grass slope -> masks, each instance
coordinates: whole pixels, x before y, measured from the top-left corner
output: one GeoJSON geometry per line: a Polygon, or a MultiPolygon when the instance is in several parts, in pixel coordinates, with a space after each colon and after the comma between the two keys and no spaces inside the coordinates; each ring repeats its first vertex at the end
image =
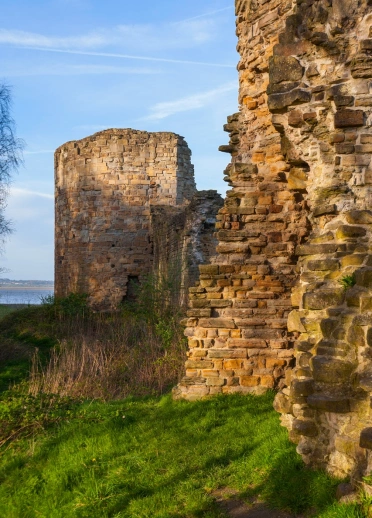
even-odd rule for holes
{"type": "Polygon", "coordinates": [[[45,347],[45,355],[53,344],[43,323],[40,329],[35,329],[35,310],[10,315],[0,323],[0,349],[12,349],[0,367],[3,385],[0,395],[0,518],[104,518],[108,517],[145,518],[221,518],[225,516],[214,499],[213,492],[221,487],[235,490],[241,498],[249,502],[259,497],[273,507],[320,518],[364,518],[368,516],[368,505],[340,505],[335,502],[335,489],[339,481],[332,479],[324,473],[307,469],[296,452],[272,407],[273,393],[258,397],[225,396],[192,403],[172,401],[169,394],[160,397],[134,398],[106,402],[81,400],[42,394],[32,398],[27,392],[27,343],[31,351],[36,345],[45,347]],[[9,390],[3,390],[13,376],[15,381],[26,380],[9,390]]]}

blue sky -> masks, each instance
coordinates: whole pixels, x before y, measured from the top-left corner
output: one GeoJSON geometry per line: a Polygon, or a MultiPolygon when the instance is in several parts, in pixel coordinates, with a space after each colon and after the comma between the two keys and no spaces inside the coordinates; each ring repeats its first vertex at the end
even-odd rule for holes
{"type": "Polygon", "coordinates": [[[235,20],[232,0],[210,0],[181,2],[173,0],[112,1],[86,0],[18,0],[11,2],[0,0],[1,8],[0,35],[0,80],[13,86],[13,115],[17,124],[17,134],[26,141],[25,163],[12,182],[6,215],[12,219],[15,232],[7,241],[0,265],[8,270],[5,276],[15,279],[53,279],[53,195],[54,189],[53,150],[65,142],[82,138],[109,127],[133,128],[150,131],[171,131],[184,135],[193,153],[198,189],[216,189],[223,195],[227,187],[221,178],[230,156],[217,152],[218,145],[227,143],[228,135],[221,130],[227,116],[237,110],[237,89],[235,20]]]}

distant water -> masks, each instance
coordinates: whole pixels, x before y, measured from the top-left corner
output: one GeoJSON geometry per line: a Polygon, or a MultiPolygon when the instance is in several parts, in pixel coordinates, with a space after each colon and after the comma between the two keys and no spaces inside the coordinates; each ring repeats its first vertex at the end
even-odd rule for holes
{"type": "Polygon", "coordinates": [[[8,287],[3,287],[5,288],[0,288],[0,304],[41,304],[44,297],[54,294],[54,290],[42,288],[38,289],[33,287],[28,289],[26,288],[20,288],[12,289],[8,287]]]}

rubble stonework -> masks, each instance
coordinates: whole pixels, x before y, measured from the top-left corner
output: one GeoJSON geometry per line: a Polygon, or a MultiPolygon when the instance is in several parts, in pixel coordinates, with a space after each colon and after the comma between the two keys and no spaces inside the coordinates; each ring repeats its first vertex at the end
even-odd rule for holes
{"type": "Polygon", "coordinates": [[[191,305],[186,331],[190,344],[185,376],[175,391],[175,397],[194,399],[217,393],[258,392],[273,387],[280,388],[275,405],[305,461],[339,476],[350,475],[357,478],[370,471],[372,466],[372,246],[372,0],[349,1],[337,0],[236,0],[239,65],[239,112],[228,119],[225,129],[230,133],[230,143],[219,148],[233,156],[225,174],[232,188],[218,217],[218,256],[208,265],[200,266],[200,282],[190,290],[191,305]]]}
{"type": "Polygon", "coordinates": [[[194,170],[190,160],[191,153],[183,137],[172,133],[151,133],[128,129],[110,129],[95,134],[79,141],[69,142],[57,149],[55,156],[56,203],[55,276],[55,291],[57,296],[65,296],[71,293],[88,293],[90,305],[98,309],[111,309],[116,307],[127,297],[127,288],[131,280],[135,282],[153,269],[167,249],[165,245],[173,231],[173,245],[168,254],[168,259],[180,260],[185,267],[180,274],[179,282],[183,285],[196,276],[190,271],[195,262],[194,251],[198,247],[202,250],[197,259],[202,263],[206,261],[215,244],[210,223],[215,221],[215,215],[222,202],[216,191],[198,192],[195,187],[194,170]],[[160,225],[157,216],[160,210],[166,222],[176,217],[186,220],[176,234],[170,225],[160,225]],[[195,221],[186,218],[187,208],[191,203],[194,207],[195,221]],[[196,236],[197,246],[191,243],[192,235],[196,236]],[[154,243],[161,243],[157,246],[154,254],[154,243]]]}

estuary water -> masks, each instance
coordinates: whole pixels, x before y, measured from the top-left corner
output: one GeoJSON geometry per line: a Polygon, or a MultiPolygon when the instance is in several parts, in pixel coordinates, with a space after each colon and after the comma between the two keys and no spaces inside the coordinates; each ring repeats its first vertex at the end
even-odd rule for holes
{"type": "Polygon", "coordinates": [[[0,287],[0,304],[31,304],[33,305],[42,303],[42,299],[50,295],[54,294],[53,288],[48,289],[43,287],[43,288],[32,287],[28,288],[18,288],[0,287]]]}

